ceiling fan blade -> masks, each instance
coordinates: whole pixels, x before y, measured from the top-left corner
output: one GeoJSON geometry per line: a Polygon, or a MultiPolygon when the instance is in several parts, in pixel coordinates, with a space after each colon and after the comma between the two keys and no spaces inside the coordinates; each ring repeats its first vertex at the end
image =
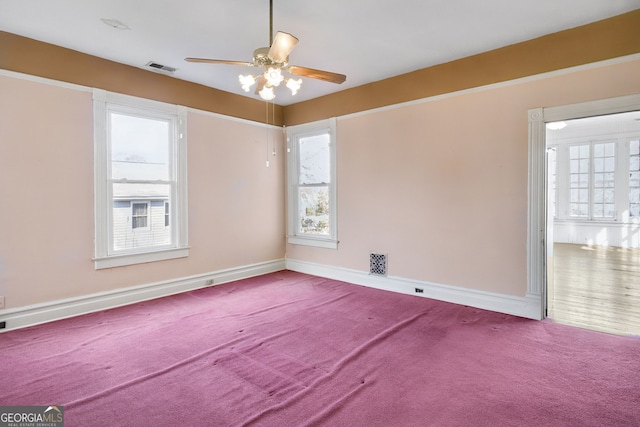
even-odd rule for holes
{"type": "Polygon", "coordinates": [[[295,66],[291,66],[286,69],[291,74],[317,79],[333,83],[342,84],[346,79],[346,75],[330,72],[315,69],[304,67],[295,66]]]}
{"type": "Polygon", "coordinates": [[[294,36],[288,33],[278,31],[276,35],[268,53],[269,57],[276,62],[287,62],[288,57],[290,53],[294,48],[298,42],[298,39],[294,36]]]}
{"type": "Polygon", "coordinates": [[[240,61],[222,60],[202,58],[185,58],[185,61],[190,62],[208,63],[219,64],[239,65],[246,66],[254,66],[254,63],[250,62],[240,61]]]}

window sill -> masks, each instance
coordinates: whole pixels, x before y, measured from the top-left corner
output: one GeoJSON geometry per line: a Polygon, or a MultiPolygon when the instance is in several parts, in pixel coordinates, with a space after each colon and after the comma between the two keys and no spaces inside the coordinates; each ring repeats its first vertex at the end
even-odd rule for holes
{"type": "Polygon", "coordinates": [[[337,249],[338,245],[338,241],[330,239],[322,238],[318,238],[302,236],[288,236],[288,244],[311,246],[332,249],[337,249]]]}
{"type": "Polygon", "coordinates": [[[145,263],[180,258],[187,257],[189,254],[189,247],[185,248],[181,248],[164,250],[150,252],[116,255],[94,259],[95,270],[145,263]]]}

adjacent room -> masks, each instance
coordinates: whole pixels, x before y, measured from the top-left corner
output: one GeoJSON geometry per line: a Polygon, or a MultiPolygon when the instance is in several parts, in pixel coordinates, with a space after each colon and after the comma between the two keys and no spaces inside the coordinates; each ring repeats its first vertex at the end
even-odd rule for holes
{"type": "Polygon", "coordinates": [[[582,327],[623,335],[636,335],[640,327],[638,304],[640,297],[640,193],[640,110],[623,113],[595,116],[547,124],[548,182],[548,209],[547,230],[548,240],[554,243],[549,247],[548,296],[548,316],[555,320],[582,327]]]}
{"type": "Polygon", "coordinates": [[[351,426],[422,426],[505,425],[565,426],[640,425],[640,170],[640,0],[617,3],[595,0],[443,4],[437,1],[409,1],[403,7],[360,1],[314,3],[286,0],[164,2],[122,3],[24,0],[0,3],[0,417],[0,424],[30,408],[45,417],[55,412],[66,425],[351,426]]]}

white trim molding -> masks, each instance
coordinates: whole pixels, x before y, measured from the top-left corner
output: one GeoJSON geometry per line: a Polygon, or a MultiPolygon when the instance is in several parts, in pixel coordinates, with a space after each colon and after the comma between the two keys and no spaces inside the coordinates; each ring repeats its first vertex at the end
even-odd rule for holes
{"type": "Polygon", "coordinates": [[[545,258],[546,216],[546,183],[545,166],[546,162],[544,113],[542,108],[529,110],[529,123],[528,132],[529,136],[528,153],[529,170],[528,177],[528,212],[527,225],[528,229],[527,238],[527,297],[538,301],[538,319],[543,319],[545,307],[543,296],[546,288],[545,284],[546,276],[545,270],[546,266],[545,258]]]}
{"type": "Polygon", "coordinates": [[[336,280],[340,280],[349,283],[389,291],[433,299],[521,317],[540,320],[540,298],[534,294],[521,297],[459,287],[393,276],[376,276],[363,271],[325,265],[293,259],[286,259],[286,269],[336,280]],[[416,288],[421,289],[421,293],[416,293],[416,288]]]}
{"type": "Polygon", "coordinates": [[[74,298],[65,299],[0,311],[0,321],[6,322],[6,328],[1,330],[0,333],[26,327],[127,305],[189,291],[280,271],[285,269],[285,259],[270,261],[222,270],[186,277],[105,292],[97,293],[74,298]]]}

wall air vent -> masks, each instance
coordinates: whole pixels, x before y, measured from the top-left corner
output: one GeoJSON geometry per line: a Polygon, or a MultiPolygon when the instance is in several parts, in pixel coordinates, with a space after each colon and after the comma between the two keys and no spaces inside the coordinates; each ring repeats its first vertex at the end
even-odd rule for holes
{"type": "Polygon", "coordinates": [[[172,67],[166,66],[152,61],[148,63],[147,62],[146,67],[154,71],[156,71],[168,74],[173,74],[176,70],[177,69],[172,67]]]}
{"type": "Polygon", "coordinates": [[[387,254],[371,253],[370,256],[370,274],[382,276],[386,276],[387,272],[387,254]]]}

